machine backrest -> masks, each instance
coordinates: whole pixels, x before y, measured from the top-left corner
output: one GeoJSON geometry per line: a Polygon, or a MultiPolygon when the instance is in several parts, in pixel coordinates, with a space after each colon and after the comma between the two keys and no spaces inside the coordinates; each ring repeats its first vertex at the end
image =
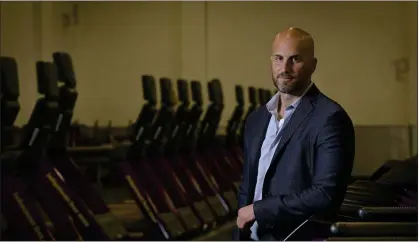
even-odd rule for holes
{"type": "Polygon", "coordinates": [[[138,144],[140,147],[146,141],[147,133],[145,132],[149,131],[153,123],[157,113],[156,105],[157,101],[156,96],[156,86],[154,77],[149,75],[143,75],[142,77],[143,97],[146,102],[143,106],[140,112],[134,125],[133,132],[131,136],[131,141],[138,144]]]}
{"type": "Polygon", "coordinates": [[[1,82],[1,94],[9,99],[17,99],[19,96],[19,86],[18,75],[17,64],[14,58],[10,57],[0,57],[1,82]]]}
{"type": "Polygon", "coordinates": [[[223,109],[223,98],[221,84],[218,79],[214,79],[208,83],[208,92],[210,104],[208,106],[206,112],[202,121],[200,129],[198,135],[198,146],[204,147],[203,146],[212,142],[216,135],[216,131],[217,131],[223,109]]]}
{"type": "Polygon", "coordinates": [[[56,133],[53,137],[53,142],[51,142],[51,146],[59,153],[58,147],[64,149],[67,145],[67,136],[71,128],[71,124],[73,116],[75,105],[78,97],[78,93],[76,89],[76,80],[72,61],[71,57],[68,53],[62,52],[56,52],[52,54],[53,60],[56,67],[57,68],[58,82],[64,84],[59,87],[59,98],[58,102],[59,106],[58,122],[56,126],[56,133]]]}
{"type": "Polygon", "coordinates": [[[68,88],[75,88],[77,83],[73,66],[73,62],[71,57],[68,53],[62,52],[54,52],[53,55],[53,61],[57,68],[58,77],[59,81],[64,83],[68,88]]]}
{"type": "Polygon", "coordinates": [[[203,146],[207,143],[209,142],[207,135],[210,128],[211,122],[213,122],[213,118],[216,112],[215,94],[214,86],[212,82],[208,82],[207,85],[207,90],[209,103],[205,112],[202,120],[197,132],[198,132],[197,143],[198,141],[198,146],[203,146]]]}
{"type": "Polygon", "coordinates": [[[171,79],[167,78],[160,78],[160,89],[162,106],[173,107],[175,104],[175,98],[173,94],[173,88],[171,79]]]}
{"type": "Polygon", "coordinates": [[[218,105],[224,107],[224,99],[222,87],[221,83],[219,79],[214,79],[210,82],[214,85],[214,90],[215,98],[214,102],[218,105]]]}
{"type": "Polygon", "coordinates": [[[236,85],[235,88],[236,101],[238,106],[244,106],[245,101],[244,100],[244,94],[243,87],[240,85],[236,85]]]}
{"type": "Polygon", "coordinates": [[[215,101],[215,92],[213,82],[212,83],[211,81],[207,83],[208,101],[209,99],[210,103],[214,103],[215,101]]]}
{"type": "MultiPolygon", "coordinates": [[[[59,87],[59,94],[60,100],[59,98],[60,109],[61,109],[60,113],[67,113],[72,115],[78,95],[76,88],[76,84],[77,82],[75,76],[72,60],[69,54],[64,52],[54,52],[53,55],[53,60],[57,70],[58,79],[58,83],[64,84],[59,87]]],[[[73,117],[71,115],[70,119],[73,117]]]]}
{"type": "Polygon", "coordinates": [[[187,150],[191,149],[194,145],[196,140],[196,133],[198,129],[200,119],[202,115],[203,111],[202,104],[203,104],[202,95],[202,89],[200,81],[193,80],[190,84],[192,96],[194,103],[189,111],[187,119],[186,124],[187,125],[183,141],[180,148],[183,150],[187,150]]]}
{"type": "Polygon", "coordinates": [[[217,132],[224,108],[224,98],[222,86],[221,81],[218,79],[213,79],[212,82],[214,83],[214,87],[216,96],[216,100],[215,101],[217,105],[217,111],[218,111],[217,115],[217,119],[216,123],[213,124],[215,125],[213,128],[213,135],[215,139],[216,132],[217,132]]]}
{"type": "Polygon", "coordinates": [[[143,75],[142,78],[143,96],[144,100],[153,105],[156,105],[157,103],[156,85],[154,76],[148,75],[143,75]]]}
{"type": "Polygon", "coordinates": [[[178,151],[181,147],[185,139],[183,138],[186,136],[189,118],[190,111],[189,106],[190,108],[190,100],[187,81],[182,79],[178,79],[177,84],[177,91],[179,99],[180,104],[177,108],[174,116],[173,124],[170,137],[169,136],[167,151],[171,153],[178,151]]]}
{"type": "Polygon", "coordinates": [[[162,140],[169,137],[174,126],[174,110],[175,102],[173,93],[173,89],[171,79],[167,78],[160,78],[160,90],[162,103],[160,109],[158,113],[155,121],[152,127],[150,135],[147,139],[151,143],[149,151],[148,149],[149,154],[156,154],[159,150],[155,150],[161,148],[162,140]]]}
{"type": "Polygon", "coordinates": [[[186,80],[182,80],[180,78],[177,82],[177,91],[179,99],[180,104],[176,111],[176,119],[178,123],[182,122],[186,122],[189,110],[190,102],[190,98],[188,90],[188,84],[186,80]]]}
{"type": "Polygon", "coordinates": [[[178,79],[177,84],[177,88],[178,98],[181,103],[189,105],[190,101],[190,97],[188,89],[188,84],[186,80],[182,79],[178,79]]]}
{"type": "Polygon", "coordinates": [[[0,57],[1,96],[1,123],[2,127],[8,127],[13,126],[17,116],[20,109],[20,105],[18,100],[19,96],[19,84],[17,66],[15,59],[8,57],[0,57]]]}
{"type": "Polygon", "coordinates": [[[38,91],[42,96],[37,101],[30,118],[25,128],[25,129],[21,144],[22,148],[32,148],[32,151],[41,152],[47,148],[50,139],[56,127],[58,117],[59,105],[58,107],[59,91],[57,82],[58,76],[56,67],[52,62],[38,61],[36,64],[36,69],[38,85],[38,91]]]}
{"type": "Polygon", "coordinates": [[[244,99],[243,90],[242,86],[238,85],[236,85],[235,90],[235,92],[237,104],[229,121],[228,121],[226,133],[227,142],[231,144],[236,142],[236,137],[244,112],[244,99]]]}
{"type": "Polygon", "coordinates": [[[44,99],[57,101],[59,96],[58,79],[58,74],[56,66],[53,63],[49,62],[41,61],[37,61],[36,64],[37,81],[38,87],[38,92],[43,95],[44,95],[44,99]]]}
{"type": "Polygon", "coordinates": [[[18,75],[17,64],[14,58],[8,57],[0,57],[0,69],[1,91],[1,124],[0,122],[1,130],[1,151],[3,151],[5,146],[12,145],[13,141],[12,134],[12,128],[20,110],[19,95],[19,82],[18,75]]]}
{"type": "Polygon", "coordinates": [[[195,103],[196,104],[202,105],[203,104],[202,91],[202,87],[200,82],[198,81],[191,81],[191,85],[192,99],[195,103]]]}
{"type": "Polygon", "coordinates": [[[245,123],[248,117],[257,107],[257,93],[256,88],[252,87],[249,87],[248,90],[249,105],[248,109],[240,126],[239,137],[240,135],[240,142],[242,142],[244,134],[245,128],[245,123]]]}

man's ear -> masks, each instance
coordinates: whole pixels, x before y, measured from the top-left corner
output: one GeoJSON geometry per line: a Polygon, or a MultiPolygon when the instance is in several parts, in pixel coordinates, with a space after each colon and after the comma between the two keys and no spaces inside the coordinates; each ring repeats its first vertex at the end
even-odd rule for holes
{"type": "Polygon", "coordinates": [[[316,69],[317,65],[317,58],[315,58],[313,60],[313,64],[312,71],[313,73],[316,69]]]}

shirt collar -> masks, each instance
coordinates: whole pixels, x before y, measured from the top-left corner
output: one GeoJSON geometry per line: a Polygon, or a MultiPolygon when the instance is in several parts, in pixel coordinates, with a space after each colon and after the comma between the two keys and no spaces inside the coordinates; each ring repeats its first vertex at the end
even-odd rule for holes
{"type": "MultiPolygon", "coordinates": [[[[269,101],[266,105],[267,109],[271,114],[275,115],[277,112],[278,105],[280,98],[280,92],[278,91],[269,101]]],[[[287,110],[291,108],[297,108],[297,107],[301,101],[301,100],[312,86],[314,82],[310,82],[309,86],[306,89],[302,95],[290,105],[286,107],[286,111],[287,110]]]]}

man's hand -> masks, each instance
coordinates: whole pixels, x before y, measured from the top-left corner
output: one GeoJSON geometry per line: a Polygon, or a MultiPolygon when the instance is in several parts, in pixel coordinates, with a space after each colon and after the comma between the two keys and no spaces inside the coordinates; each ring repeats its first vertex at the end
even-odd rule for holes
{"type": "Polygon", "coordinates": [[[237,220],[236,222],[239,229],[242,229],[246,227],[251,227],[247,225],[250,225],[255,219],[255,217],[253,208],[253,204],[252,204],[238,210],[238,215],[237,220]]]}

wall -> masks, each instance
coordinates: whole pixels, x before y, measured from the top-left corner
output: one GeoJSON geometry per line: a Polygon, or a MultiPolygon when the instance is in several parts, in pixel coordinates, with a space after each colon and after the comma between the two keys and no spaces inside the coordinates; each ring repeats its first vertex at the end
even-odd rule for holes
{"type": "Polygon", "coordinates": [[[410,112],[409,123],[413,126],[412,133],[412,147],[411,149],[414,154],[418,152],[418,113],[418,69],[417,71],[418,63],[418,12],[418,2],[406,2],[407,6],[407,14],[406,14],[409,18],[408,24],[405,26],[408,28],[407,33],[409,33],[408,37],[409,43],[409,57],[410,67],[408,87],[409,99],[409,114],[410,112]]]}
{"type": "Polygon", "coordinates": [[[90,2],[80,4],[80,25],[71,27],[77,44],[73,52],[76,73],[79,83],[80,96],[75,115],[83,123],[92,124],[97,118],[103,124],[110,120],[116,125],[127,125],[129,120],[135,120],[141,108],[142,102],[142,94],[141,75],[150,74],[156,77],[168,77],[174,79],[180,77],[180,44],[179,18],[180,6],[178,2],[169,3],[157,2],[127,2],[123,4],[115,2],[90,2]]]}
{"type": "Polygon", "coordinates": [[[28,2],[19,2],[9,3],[2,2],[2,14],[1,39],[0,43],[1,47],[2,55],[9,55],[15,57],[19,65],[19,70],[21,102],[21,110],[16,123],[21,124],[26,120],[27,120],[33,107],[36,96],[35,87],[36,89],[35,69],[35,56],[34,39],[35,35],[33,25],[33,4],[28,2]]]}
{"type": "Polygon", "coordinates": [[[0,43],[1,55],[14,57],[18,64],[18,71],[20,91],[20,98],[21,110],[16,121],[16,125],[21,125],[27,122],[34,106],[37,96],[37,87],[35,63],[39,60],[52,60],[51,52],[58,49],[65,50],[66,43],[60,30],[58,14],[62,4],[49,2],[2,2],[1,13],[1,39],[0,43]]]}

